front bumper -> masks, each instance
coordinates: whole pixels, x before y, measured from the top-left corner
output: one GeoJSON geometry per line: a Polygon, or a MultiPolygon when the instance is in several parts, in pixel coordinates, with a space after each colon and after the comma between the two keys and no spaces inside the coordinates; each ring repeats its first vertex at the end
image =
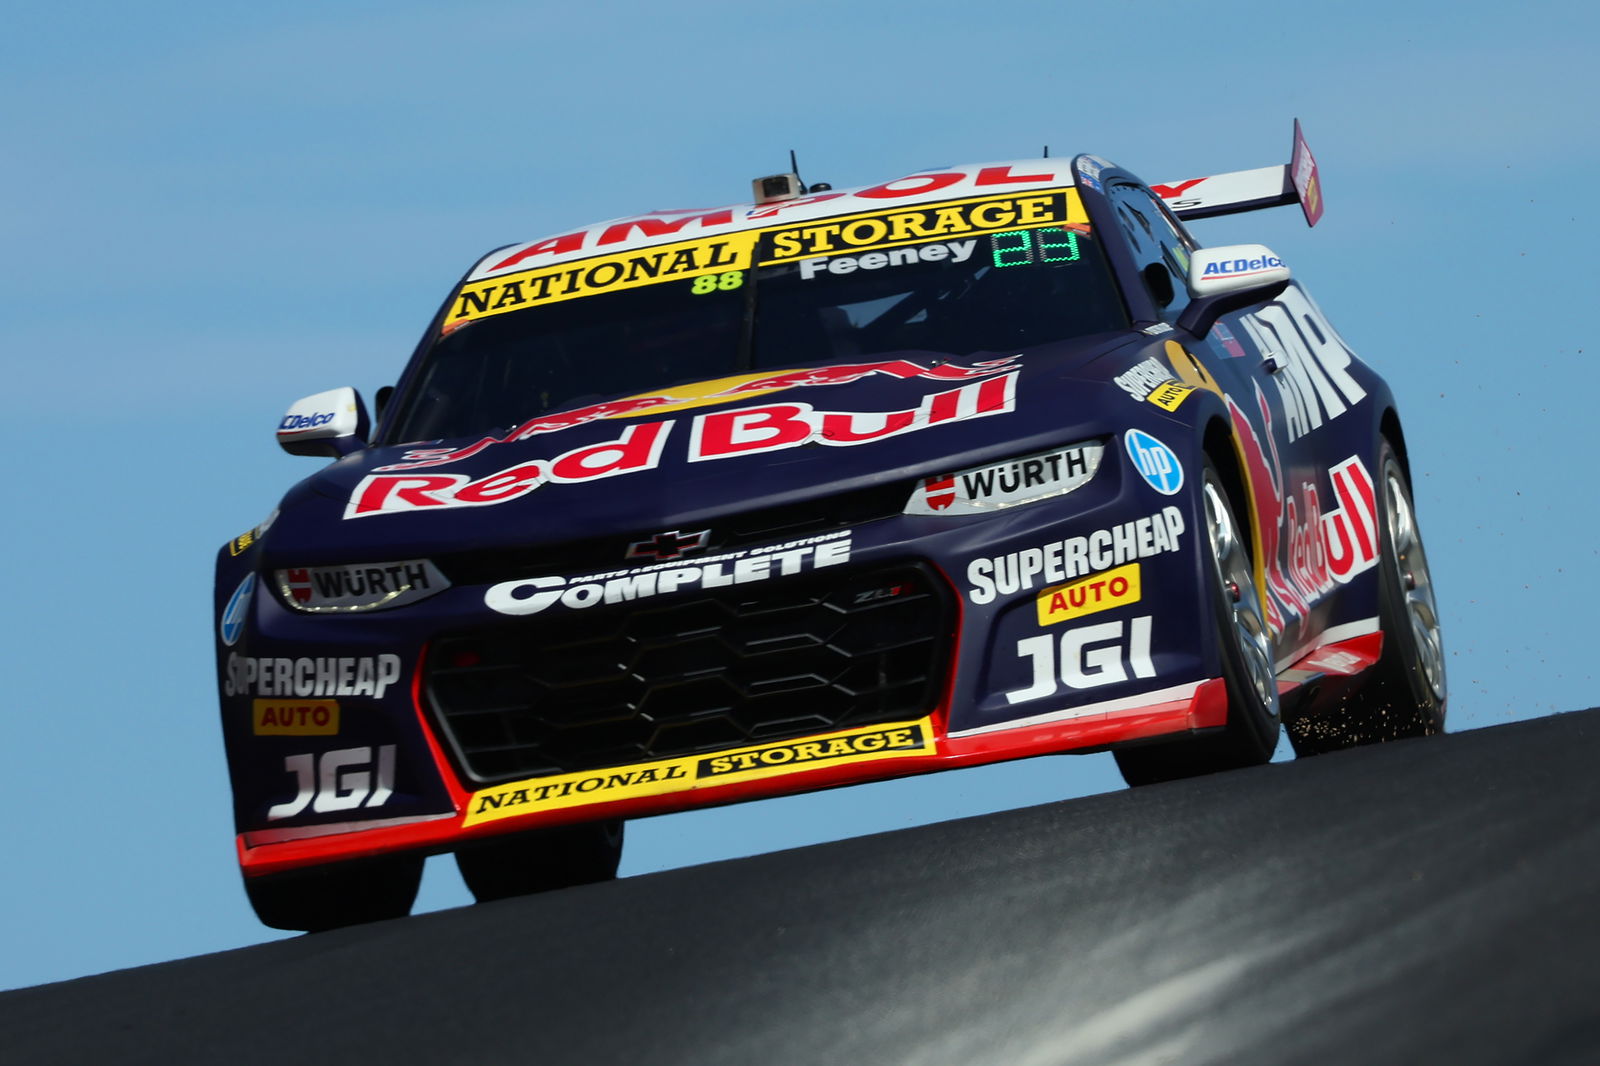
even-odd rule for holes
{"type": "Polygon", "coordinates": [[[686,760],[669,760],[578,775],[533,779],[472,792],[450,782],[452,810],[438,814],[304,827],[244,831],[237,835],[238,862],[249,877],[331,862],[400,851],[445,852],[467,840],[525,828],[642,817],[1052,753],[1103,749],[1116,744],[1223,726],[1228,704],[1221,679],[1171,687],[1134,698],[1085,707],[1073,718],[960,737],[939,734],[936,716],[839,734],[831,734],[686,760]],[[807,746],[840,752],[835,756],[765,765],[760,756],[807,746]],[[744,772],[726,772],[706,764],[752,757],[753,765],[744,772]],[[602,783],[591,790],[581,787],[588,782],[602,783]]]}
{"type": "Polygon", "coordinates": [[[605,603],[606,580],[629,581],[630,596],[641,595],[636,570],[560,578],[535,614],[506,614],[509,594],[496,600],[495,585],[459,584],[419,604],[363,615],[306,615],[291,610],[266,586],[267,563],[236,646],[221,648],[223,718],[234,788],[239,862],[249,876],[400,850],[450,851],[465,840],[528,828],[644,816],[1056,752],[1095,749],[1225,725],[1227,702],[1205,596],[1199,523],[1189,496],[1158,496],[1124,461],[1108,461],[1091,483],[1059,499],[963,518],[898,514],[812,538],[830,545],[828,568],[749,563],[773,545],[701,561],[702,578],[669,590],[651,581],[644,597],[605,603]],[[1084,582],[1116,571],[1133,577],[1113,597],[1089,598],[1084,582]],[[729,586],[712,591],[703,578],[713,564],[729,586]]]}

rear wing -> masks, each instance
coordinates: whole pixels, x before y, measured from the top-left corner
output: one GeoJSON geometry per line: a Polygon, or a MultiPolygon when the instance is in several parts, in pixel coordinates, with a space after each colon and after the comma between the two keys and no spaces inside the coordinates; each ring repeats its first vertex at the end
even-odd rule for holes
{"type": "Polygon", "coordinates": [[[1295,119],[1292,157],[1288,164],[1151,186],[1179,219],[1187,221],[1299,203],[1309,226],[1313,226],[1322,218],[1323,204],[1317,164],[1302,134],[1300,123],[1295,119]]]}

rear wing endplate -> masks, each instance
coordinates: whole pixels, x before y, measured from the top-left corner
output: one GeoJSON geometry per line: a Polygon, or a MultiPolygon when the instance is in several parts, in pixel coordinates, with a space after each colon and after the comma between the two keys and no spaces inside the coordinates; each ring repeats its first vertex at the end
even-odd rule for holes
{"type": "Polygon", "coordinates": [[[1287,164],[1151,186],[1179,219],[1186,221],[1299,203],[1309,226],[1314,226],[1323,215],[1323,201],[1317,164],[1303,136],[1300,124],[1296,118],[1291,161],[1287,164]]]}

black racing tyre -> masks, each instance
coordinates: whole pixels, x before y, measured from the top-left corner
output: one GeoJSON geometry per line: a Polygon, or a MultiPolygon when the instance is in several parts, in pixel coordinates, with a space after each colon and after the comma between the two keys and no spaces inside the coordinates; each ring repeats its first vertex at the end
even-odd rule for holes
{"type": "Polygon", "coordinates": [[[1310,755],[1392,740],[1443,733],[1447,698],[1445,664],[1437,604],[1408,481],[1392,445],[1385,439],[1380,443],[1379,480],[1375,488],[1380,511],[1381,552],[1378,564],[1379,618],[1383,639],[1381,658],[1364,683],[1336,708],[1289,721],[1289,735],[1298,755],[1310,755]]]}
{"type": "Polygon", "coordinates": [[[1219,732],[1119,749],[1113,753],[1126,783],[1137,786],[1261,764],[1271,760],[1280,734],[1279,701],[1271,643],[1249,552],[1248,527],[1238,522],[1238,508],[1229,498],[1223,482],[1209,458],[1205,464],[1202,487],[1206,524],[1205,548],[1212,563],[1208,573],[1229,704],[1227,725],[1219,732]]]}
{"type": "Polygon", "coordinates": [[[477,901],[483,902],[615,879],[623,844],[623,821],[598,823],[517,833],[465,846],[456,852],[456,860],[465,883],[477,901]]]}
{"type": "Polygon", "coordinates": [[[244,878],[245,891],[260,921],[271,928],[314,932],[406,916],[415,900],[425,860],[421,854],[405,854],[342,862],[277,874],[244,878]]]}

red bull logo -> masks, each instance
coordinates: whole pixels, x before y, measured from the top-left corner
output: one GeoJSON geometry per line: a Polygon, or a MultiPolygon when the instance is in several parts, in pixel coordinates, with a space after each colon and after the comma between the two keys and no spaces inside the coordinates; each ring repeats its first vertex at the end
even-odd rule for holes
{"type": "Polygon", "coordinates": [[[1282,469],[1273,435],[1273,418],[1266,397],[1257,386],[1256,397],[1265,430],[1266,449],[1245,413],[1230,401],[1230,413],[1246,466],[1259,522],[1262,557],[1266,560],[1267,622],[1274,633],[1282,632],[1293,619],[1305,617],[1328,592],[1376,565],[1379,551],[1377,503],[1372,477],[1358,456],[1351,456],[1330,469],[1335,507],[1323,514],[1316,484],[1303,482],[1298,492],[1282,492],[1282,469]]]}
{"type": "MultiPolygon", "coordinates": [[[[915,409],[866,412],[819,410],[806,403],[785,403],[746,407],[700,415],[690,420],[685,461],[695,462],[764,453],[811,444],[838,447],[856,446],[952,423],[1015,411],[1017,371],[922,396],[915,409]]],[[[531,459],[476,479],[464,473],[421,472],[409,465],[368,474],[355,488],[345,509],[345,519],[417,511],[495,505],[521,498],[547,484],[584,483],[656,468],[677,419],[630,424],[617,439],[581,446],[548,459],[531,459]]]]}
{"type": "Polygon", "coordinates": [[[929,367],[905,360],[770,372],[715,380],[536,416],[501,437],[487,437],[461,448],[429,448],[408,450],[401,462],[377,468],[381,471],[411,470],[439,466],[467,459],[495,445],[523,440],[604,419],[623,418],[741,400],[758,395],[795,388],[848,384],[876,374],[906,380],[962,381],[991,376],[1014,368],[1015,356],[1000,359],[981,361],[968,366],[941,364],[929,367]]]}

